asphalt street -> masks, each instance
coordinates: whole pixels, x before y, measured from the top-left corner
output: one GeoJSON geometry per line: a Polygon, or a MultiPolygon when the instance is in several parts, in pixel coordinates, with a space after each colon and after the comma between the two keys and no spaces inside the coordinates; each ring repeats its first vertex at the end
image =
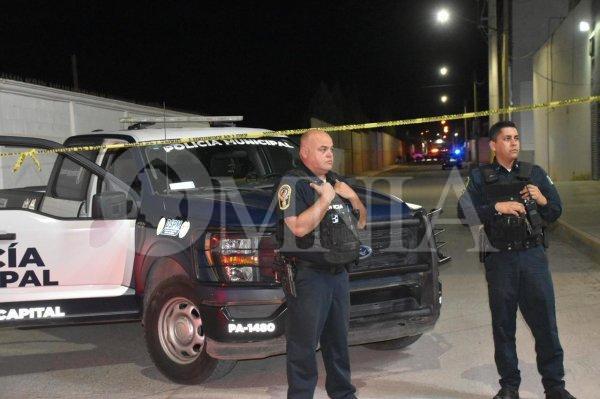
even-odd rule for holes
{"type": "MultiPolygon", "coordinates": [[[[444,250],[454,260],[440,269],[444,290],[442,315],[434,330],[403,351],[385,351],[359,346],[351,348],[353,378],[360,398],[449,398],[490,399],[497,389],[497,377],[493,360],[493,348],[486,285],[482,267],[477,258],[470,230],[456,223],[456,199],[463,187],[464,177],[457,171],[442,171],[430,165],[406,168],[364,180],[368,184],[428,208],[440,206],[445,210],[439,221],[446,229],[444,250]]],[[[233,371],[223,378],[200,386],[183,386],[171,383],[156,370],[146,352],[141,326],[137,323],[34,329],[0,329],[0,398],[284,398],[286,393],[285,356],[278,356],[261,360],[239,362],[233,371]]],[[[576,248],[555,238],[551,240],[549,255],[556,290],[559,333],[564,348],[567,386],[579,399],[598,397],[598,379],[600,368],[600,268],[576,248]]],[[[523,320],[519,317],[517,341],[522,377],[521,398],[543,398],[543,392],[536,368],[533,338],[523,320]]],[[[323,366],[320,362],[320,376],[316,398],[325,398],[323,366]]]]}

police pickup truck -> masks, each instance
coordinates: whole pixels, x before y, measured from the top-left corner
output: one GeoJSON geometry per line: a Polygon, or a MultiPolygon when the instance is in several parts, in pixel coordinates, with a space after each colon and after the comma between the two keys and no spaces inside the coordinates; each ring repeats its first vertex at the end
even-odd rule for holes
{"type": "MultiPolygon", "coordinates": [[[[228,373],[240,359],[256,359],[285,353],[285,296],[274,268],[276,213],[273,188],[281,175],[298,163],[297,146],[287,137],[247,138],[259,130],[239,127],[169,128],[139,125],[126,130],[109,133],[101,131],[69,137],[63,145],[43,139],[0,136],[0,152],[21,152],[79,146],[78,151],[39,156],[41,170],[28,158],[17,172],[10,171],[15,159],[0,158],[0,326],[37,326],[142,320],[149,354],[162,373],[178,383],[196,383],[228,373]],[[106,150],[98,146],[120,143],[137,143],[195,137],[184,143],[133,146],[116,150],[106,150]]],[[[351,266],[351,313],[349,342],[353,345],[379,342],[387,348],[402,348],[412,343],[438,321],[442,299],[437,266],[448,258],[439,255],[436,237],[440,231],[432,226],[436,211],[426,212],[395,198],[355,184],[354,188],[368,209],[368,226],[361,234],[360,260],[351,266]]]]}

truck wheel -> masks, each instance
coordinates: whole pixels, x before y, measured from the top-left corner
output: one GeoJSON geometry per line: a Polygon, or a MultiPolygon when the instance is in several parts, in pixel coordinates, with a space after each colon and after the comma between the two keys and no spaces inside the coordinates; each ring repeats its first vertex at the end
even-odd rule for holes
{"type": "Polygon", "coordinates": [[[364,345],[366,347],[370,349],[379,350],[398,350],[403,349],[409,346],[418,340],[423,334],[419,334],[419,335],[403,337],[396,339],[391,340],[372,343],[364,345]]]}
{"type": "Polygon", "coordinates": [[[150,356],[161,373],[171,380],[183,384],[196,384],[211,379],[220,378],[232,370],[236,363],[235,361],[223,361],[210,357],[206,351],[206,338],[204,333],[202,316],[197,305],[200,301],[193,284],[184,277],[176,276],[166,280],[158,285],[153,291],[144,314],[144,324],[145,340],[150,356]]]}

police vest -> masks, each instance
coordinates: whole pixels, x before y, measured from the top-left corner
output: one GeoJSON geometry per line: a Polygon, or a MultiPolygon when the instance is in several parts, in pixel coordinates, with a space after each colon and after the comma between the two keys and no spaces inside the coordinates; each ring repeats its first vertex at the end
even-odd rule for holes
{"type": "MultiPolygon", "coordinates": [[[[316,229],[303,237],[294,237],[297,247],[300,251],[287,252],[282,248],[282,254],[298,257],[303,260],[311,262],[318,266],[344,265],[356,261],[359,256],[360,241],[358,237],[357,222],[358,217],[344,199],[336,195],[330,204],[329,208],[316,229]]],[[[285,232],[289,232],[283,220],[279,220],[278,229],[278,239],[282,245],[284,237],[289,240],[291,237],[286,237],[285,232]]],[[[288,173],[309,183],[313,181],[306,172],[300,169],[296,169],[288,173]]]]}
{"type": "MultiPolygon", "coordinates": [[[[490,221],[484,227],[491,244],[496,249],[503,250],[524,249],[541,243],[542,233],[542,226],[535,202],[531,201],[525,204],[527,211],[527,216],[502,215],[495,214],[490,221]],[[531,217],[537,215],[537,219],[532,223],[531,217]]],[[[519,162],[519,169],[516,182],[500,182],[498,174],[492,165],[484,165],[480,167],[484,182],[484,193],[488,202],[492,203],[500,201],[522,201],[517,189],[511,187],[520,187],[530,183],[530,177],[534,165],[526,162],[519,162]],[[509,196],[509,192],[514,193],[509,196]]]]}

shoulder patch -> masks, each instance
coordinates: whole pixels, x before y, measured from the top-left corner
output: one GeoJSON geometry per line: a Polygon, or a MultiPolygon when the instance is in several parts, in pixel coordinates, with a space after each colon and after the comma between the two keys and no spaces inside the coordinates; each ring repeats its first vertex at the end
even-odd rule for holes
{"type": "Polygon", "coordinates": [[[277,194],[278,198],[279,206],[280,210],[284,210],[288,208],[290,206],[290,202],[292,191],[291,186],[287,184],[283,184],[279,189],[277,194]]]}

